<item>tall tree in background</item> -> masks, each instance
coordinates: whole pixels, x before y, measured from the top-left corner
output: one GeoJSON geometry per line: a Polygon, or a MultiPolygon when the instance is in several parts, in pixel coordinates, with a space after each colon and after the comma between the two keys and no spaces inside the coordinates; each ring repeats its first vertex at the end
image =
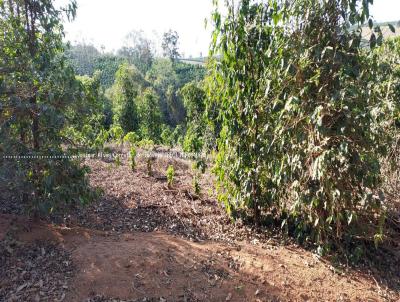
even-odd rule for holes
{"type": "Polygon", "coordinates": [[[185,152],[200,152],[203,146],[203,136],[205,131],[206,125],[204,118],[205,104],[205,92],[202,86],[202,83],[193,82],[189,82],[179,90],[179,95],[182,97],[186,112],[186,133],[183,144],[183,148],[185,152]]]}
{"type": "Polygon", "coordinates": [[[125,63],[120,66],[116,74],[115,82],[111,89],[111,98],[113,103],[114,123],[120,125],[125,132],[137,131],[139,128],[139,118],[137,108],[137,99],[143,88],[147,85],[142,75],[135,66],[125,63]]]}
{"type": "Polygon", "coordinates": [[[168,30],[170,31],[164,33],[163,36],[162,45],[163,53],[164,57],[170,58],[174,63],[180,56],[178,48],[179,36],[177,32],[172,30],[168,30]]]}
{"type": "Polygon", "coordinates": [[[153,45],[152,41],[145,36],[143,31],[132,31],[125,37],[125,45],[118,51],[118,55],[127,59],[129,63],[135,65],[139,70],[143,74],[147,74],[146,73],[150,68],[153,62],[154,58],[153,45]]]}
{"type": "Polygon", "coordinates": [[[72,64],[76,73],[79,75],[87,75],[91,76],[94,74],[96,61],[102,54],[97,50],[95,46],[82,42],[68,49],[66,53],[68,58],[72,64]]]}
{"type": "Polygon", "coordinates": [[[84,42],[71,46],[66,52],[68,61],[74,68],[75,72],[79,75],[86,75],[92,77],[96,71],[100,71],[100,84],[106,88],[111,87],[114,83],[116,71],[117,71],[120,65],[127,61],[127,57],[118,56],[111,53],[100,53],[95,46],[84,42]]]}
{"type": "Polygon", "coordinates": [[[160,109],[159,99],[155,91],[150,88],[146,88],[143,92],[138,101],[138,109],[140,120],[140,134],[142,138],[150,139],[158,142],[161,134],[162,116],[160,109]]]}
{"type": "Polygon", "coordinates": [[[181,100],[177,97],[176,92],[179,87],[178,76],[175,70],[174,65],[170,59],[159,59],[154,62],[152,67],[147,74],[146,79],[150,82],[157,93],[159,95],[161,108],[164,120],[168,125],[175,126],[183,121],[184,121],[184,107],[181,100]]]}

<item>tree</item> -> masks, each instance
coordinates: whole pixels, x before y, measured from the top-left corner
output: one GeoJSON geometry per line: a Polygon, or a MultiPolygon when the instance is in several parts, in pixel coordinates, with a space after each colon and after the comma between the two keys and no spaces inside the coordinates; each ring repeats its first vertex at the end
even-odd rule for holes
{"type": "Polygon", "coordinates": [[[136,68],[135,66],[125,63],[120,66],[116,74],[115,82],[111,90],[110,95],[113,105],[114,123],[121,126],[125,132],[136,132],[139,128],[139,119],[137,105],[137,99],[143,89],[147,84],[140,72],[136,68]]]}
{"type": "Polygon", "coordinates": [[[183,121],[184,117],[184,108],[181,100],[177,97],[176,92],[178,88],[178,78],[173,65],[175,65],[170,60],[164,59],[158,59],[153,63],[152,67],[147,74],[146,78],[152,85],[152,86],[156,91],[159,96],[162,115],[163,115],[163,119],[168,125],[173,126],[183,121]]]}
{"type": "Polygon", "coordinates": [[[138,105],[138,109],[140,120],[140,131],[141,137],[146,139],[150,139],[154,141],[159,141],[161,132],[162,118],[161,112],[159,104],[159,99],[155,91],[150,88],[146,88],[143,92],[139,99],[138,105]]]}
{"type": "Polygon", "coordinates": [[[73,141],[75,145],[88,148],[99,148],[98,141],[96,140],[109,126],[107,112],[108,101],[103,94],[100,84],[100,73],[98,70],[92,78],[88,76],[77,76],[77,79],[80,85],[81,95],[68,109],[66,113],[66,125],[61,134],[73,141]]]}
{"type": "Polygon", "coordinates": [[[188,121],[192,121],[196,123],[200,123],[203,117],[205,109],[205,92],[203,88],[202,89],[202,84],[198,84],[196,81],[188,83],[180,89],[179,93],[183,100],[185,107],[187,119],[188,121]]]}
{"type": "MultiPolygon", "coordinates": [[[[119,57],[112,54],[103,54],[102,56],[97,58],[95,61],[94,67],[93,67],[95,71],[97,70],[101,72],[100,78],[100,82],[103,87],[107,88],[111,87],[114,83],[115,81],[115,77],[116,73],[120,66],[121,65],[127,61],[123,58],[119,57]]],[[[88,75],[92,76],[91,74],[88,75]]]]}
{"type": "Polygon", "coordinates": [[[66,54],[71,63],[74,68],[75,72],[79,75],[87,75],[91,76],[94,74],[96,61],[102,54],[97,50],[95,46],[83,42],[73,46],[67,50],[66,54]]]}
{"type": "Polygon", "coordinates": [[[143,31],[132,31],[126,36],[125,41],[125,45],[118,51],[118,55],[127,59],[129,63],[135,65],[139,70],[143,74],[147,74],[146,73],[150,68],[153,62],[154,58],[153,48],[152,41],[145,37],[143,31]]]}
{"type": "Polygon", "coordinates": [[[114,55],[109,53],[99,52],[94,46],[89,44],[83,43],[71,46],[66,52],[68,60],[74,68],[75,72],[79,75],[86,75],[92,77],[96,71],[100,71],[100,81],[101,85],[107,88],[111,87],[115,80],[115,75],[120,65],[126,62],[127,58],[119,56],[114,55]]]}
{"type": "MultiPolygon", "coordinates": [[[[386,109],[380,98],[369,92],[373,77],[365,60],[365,53],[371,50],[361,48],[361,25],[369,19],[368,1],[336,1],[301,0],[292,3],[278,0],[256,3],[244,0],[236,7],[228,3],[227,16],[224,20],[218,10],[212,15],[215,28],[210,57],[219,57],[220,62],[210,62],[212,76],[209,80],[209,89],[210,107],[217,106],[222,127],[219,140],[216,172],[225,191],[220,193],[220,198],[232,214],[243,208],[252,210],[255,223],[260,224],[263,213],[281,221],[283,226],[300,240],[311,240],[325,248],[329,243],[336,247],[342,243],[353,245],[355,238],[378,242],[382,237],[382,225],[384,218],[381,194],[371,194],[379,191],[381,177],[379,159],[385,152],[386,145],[382,140],[375,119],[376,113],[386,109]]],[[[375,45],[373,36],[371,48],[375,45]]]]}
{"type": "Polygon", "coordinates": [[[164,33],[163,36],[162,45],[163,53],[164,57],[170,58],[173,62],[180,57],[180,55],[178,49],[179,36],[177,32],[172,30],[168,30],[170,31],[164,33]]]}
{"type": "Polygon", "coordinates": [[[58,159],[40,159],[42,155],[53,156],[68,153],[68,141],[60,134],[66,123],[66,113],[75,101],[79,99],[82,92],[72,69],[66,63],[62,39],[63,35],[61,22],[63,12],[70,19],[75,16],[76,4],[73,0],[67,7],[61,10],[55,8],[51,0],[24,1],[0,1],[0,27],[4,35],[0,35],[0,89],[0,151],[2,155],[33,156],[31,160],[18,159],[1,161],[0,180],[20,194],[21,200],[32,212],[51,211],[66,203],[87,201],[90,197],[90,192],[87,188],[88,183],[85,177],[86,170],[80,168],[78,164],[66,158],[58,159]]]}
{"type": "Polygon", "coordinates": [[[201,65],[189,64],[182,62],[175,62],[174,67],[175,71],[178,78],[178,87],[182,87],[187,83],[194,81],[200,82],[201,81],[205,78],[206,73],[206,69],[201,65]]]}
{"type": "Polygon", "coordinates": [[[185,109],[181,97],[178,92],[186,83],[193,81],[200,81],[204,79],[205,72],[205,68],[178,62],[173,63],[171,60],[165,59],[156,59],[147,74],[146,78],[156,91],[160,98],[161,108],[165,123],[173,127],[179,124],[184,123],[185,119],[185,109]]]}
{"type": "Polygon", "coordinates": [[[188,83],[179,90],[179,95],[182,97],[186,112],[186,121],[187,129],[184,140],[183,144],[183,148],[185,152],[200,152],[203,146],[203,135],[206,129],[206,125],[204,117],[205,107],[205,92],[201,85],[195,82],[188,83]]]}

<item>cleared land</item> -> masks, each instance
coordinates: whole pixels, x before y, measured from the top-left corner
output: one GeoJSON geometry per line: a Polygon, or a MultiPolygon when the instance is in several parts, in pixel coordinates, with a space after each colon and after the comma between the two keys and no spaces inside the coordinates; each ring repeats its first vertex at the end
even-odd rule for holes
{"type": "Polygon", "coordinates": [[[191,184],[191,163],[183,160],[160,158],[155,161],[153,177],[148,176],[145,160],[140,158],[137,170],[132,172],[127,161],[123,159],[121,167],[111,162],[94,159],[87,162],[91,169],[91,185],[104,189],[104,193],[99,200],[85,208],[78,208],[63,216],[54,216],[51,221],[35,221],[24,218],[13,205],[12,195],[2,201],[0,221],[1,256],[0,261],[0,301],[282,301],[400,301],[399,245],[392,247],[392,259],[376,256],[376,264],[354,267],[333,265],[332,259],[323,259],[280,236],[265,232],[257,233],[240,220],[232,224],[211,193],[212,177],[206,173],[202,180],[202,196],[193,195],[191,184]],[[166,166],[173,164],[176,170],[176,180],[172,189],[167,188],[165,176],[166,166]]]}

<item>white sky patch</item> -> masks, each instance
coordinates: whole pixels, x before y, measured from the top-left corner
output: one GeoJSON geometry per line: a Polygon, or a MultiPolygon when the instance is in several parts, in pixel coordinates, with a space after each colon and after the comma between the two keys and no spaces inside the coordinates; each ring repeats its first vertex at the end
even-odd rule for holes
{"type": "MultiPolygon", "coordinates": [[[[153,39],[158,46],[162,34],[170,29],[176,30],[180,36],[180,50],[185,57],[192,56],[207,55],[211,34],[210,24],[206,30],[204,20],[210,17],[213,7],[211,0],[113,0],[77,0],[78,4],[77,18],[71,23],[65,23],[66,38],[73,43],[85,41],[94,45],[99,48],[103,45],[107,51],[114,51],[120,48],[123,44],[125,36],[132,30],[143,30],[149,38],[153,39]]],[[[375,0],[370,12],[378,22],[400,20],[400,0],[375,0]]],[[[69,2],[67,0],[56,0],[56,5],[62,5],[69,2]]]]}
{"type": "Polygon", "coordinates": [[[370,13],[372,14],[374,18],[377,22],[396,21],[400,21],[400,1],[398,0],[374,0],[374,4],[371,7],[370,13]]]}

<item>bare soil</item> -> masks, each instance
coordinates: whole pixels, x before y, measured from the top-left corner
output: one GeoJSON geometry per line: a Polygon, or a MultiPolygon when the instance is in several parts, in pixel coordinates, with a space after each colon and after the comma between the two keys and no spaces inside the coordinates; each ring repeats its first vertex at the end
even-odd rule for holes
{"type": "Polygon", "coordinates": [[[153,166],[153,176],[148,176],[145,159],[139,159],[137,170],[132,172],[127,161],[123,160],[121,165],[97,159],[91,159],[87,163],[92,169],[90,177],[92,186],[102,188],[104,192],[101,198],[88,206],[74,209],[66,215],[54,215],[51,221],[33,221],[21,215],[8,214],[7,201],[3,201],[0,219],[0,301],[226,301],[400,301],[400,256],[398,246],[393,245],[391,265],[385,265],[384,259],[376,259],[381,265],[360,267],[334,266],[332,262],[300,247],[286,239],[267,232],[256,232],[240,220],[232,223],[216,200],[212,189],[213,178],[206,173],[202,179],[202,193],[199,197],[193,193],[191,163],[185,160],[157,158],[153,166]],[[170,164],[174,165],[176,173],[174,185],[169,189],[166,184],[165,171],[170,164]]]}

